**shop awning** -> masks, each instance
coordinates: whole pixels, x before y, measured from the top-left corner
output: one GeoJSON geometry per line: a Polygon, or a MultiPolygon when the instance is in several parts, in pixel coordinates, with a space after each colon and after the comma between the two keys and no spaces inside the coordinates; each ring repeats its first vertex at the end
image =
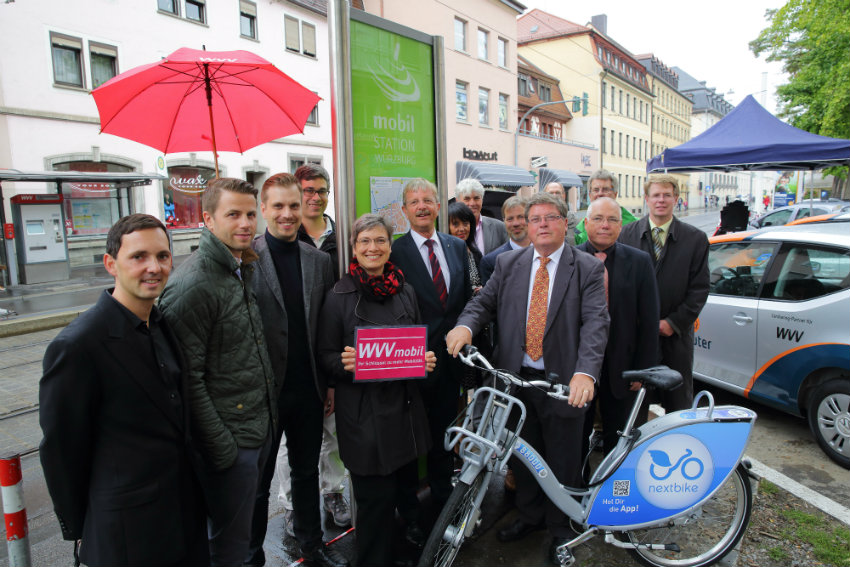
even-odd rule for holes
{"type": "Polygon", "coordinates": [[[542,167],[539,171],[539,186],[542,191],[550,182],[559,182],[564,188],[575,187],[583,187],[583,180],[576,174],[567,170],[551,169],[542,167]]]}
{"type": "Polygon", "coordinates": [[[62,183],[85,182],[113,183],[119,187],[124,187],[144,185],[150,185],[152,180],[165,180],[167,177],[154,173],[126,172],[88,172],[66,171],[24,172],[12,169],[0,169],[0,182],[8,181],[25,182],[45,182],[62,183]]]}
{"type": "Polygon", "coordinates": [[[456,161],[457,182],[470,177],[476,179],[484,186],[519,188],[525,186],[533,186],[537,183],[535,177],[527,170],[518,167],[498,164],[461,161],[456,161]]]}

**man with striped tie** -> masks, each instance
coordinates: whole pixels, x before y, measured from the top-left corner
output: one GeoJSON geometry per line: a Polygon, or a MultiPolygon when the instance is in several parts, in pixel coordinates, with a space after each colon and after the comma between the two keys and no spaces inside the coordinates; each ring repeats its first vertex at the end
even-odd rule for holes
{"type": "MultiPolygon", "coordinates": [[[[445,431],[457,414],[460,380],[463,374],[463,368],[460,362],[447,355],[444,340],[446,333],[453,328],[471,293],[466,245],[461,239],[434,230],[440,206],[436,185],[422,178],[409,181],[403,189],[403,210],[409,221],[411,230],[393,243],[390,261],[402,271],[406,282],[415,288],[420,314],[428,329],[428,349],[437,353],[437,364],[426,380],[420,381],[420,389],[428,415],[433,446],[428,455],[428,476],[433,503],[440,508],[448,498],[452,489],[451,478],[454,468],[453,453],[446,451],[442,442],[445,431]]],[[[407,539],[417,545],[424,544],[424,535],[415,523],[411,529],[410,518],[405,518],[408,522],[407,539]]]]}
{"type": "Polygon", "coordinates": [[[693,325],[707,300],[709,287],[708,252],[708,239],[704,232],[675,218],[672,211],[679,198],[678,180],[670,175],[649,175],[643,187],[648,215],[622,229],[618,242],[643,250],[649,254],[653,262],[660,300],[659,338],[661,354],[660,363],[679,371],[683,377],[683,386],[671,391],[657,392],[661,405],[669,412],[691,407],[693,397],[693,325]]]}

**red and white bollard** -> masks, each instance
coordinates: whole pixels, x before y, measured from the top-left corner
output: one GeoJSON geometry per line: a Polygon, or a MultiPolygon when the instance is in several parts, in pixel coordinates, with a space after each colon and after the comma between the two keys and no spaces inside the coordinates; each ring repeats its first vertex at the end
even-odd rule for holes
{"type": "Polygon", "coordinates": [[[0,494],[2,498],[9,562],[10,567],[31,567],[31,554],[28,536],[28,526],[24,499],[20,456],[16,455],[12,457],[0,458],[0,494]]]}

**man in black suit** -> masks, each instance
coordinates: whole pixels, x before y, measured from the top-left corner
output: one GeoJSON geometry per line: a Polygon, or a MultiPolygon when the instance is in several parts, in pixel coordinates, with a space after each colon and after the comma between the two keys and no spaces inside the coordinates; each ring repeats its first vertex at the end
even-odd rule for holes
{"type": "MultiPolygon", "coordinates": [[[[448,350],[454,357],[478,331],[495,318],[499,326],[496,367],[512,371],[529,380],[543,379],[553,373],[558,375],[559,382],[570,386],[569,401],[555,400],[534,389],[522,389],[515,395],[525,403],[527,411],[522,437],[539,451],[560,483],[576,487],[581,485],[582,441],[584,419],[603,360],[609,323],[604,286],[604,268],[600,261],[565,244],[567,207],[564,202],[546,193],[537,193],[527,200],[526,212],[532,246],[500,255],[497,259],[495,272],[486,285],[469,303],[446,339],[448,350]]],[[[573,536],[568,519],[545,495],[525,465],[514,460],[512,467],[516,481],[516,504],[519,511],[519,519],[496,534],[500,541],[518,540],[534,530],[548,527],[553,538],[549,553],[556,565],[555,550],[573,536]]]]}
{"type": "Polygon", "coordinates": [[[403,209],[412,229],[393,243],[390,261],[401,269],[406,281],[415,289],[422,319],[428,327],[428,349],[438,354],[436,369],[419,385],[428,416],[433,447],[428,455],[428,476],[433,501],[438,505],[448,499],[452,488],[451,482],[454,466],[453,453],[446,451],[442,442],[445,431],[457,414],[460,380],[463,374],[462,364],[446,354],[444,336],[452,328],[471,295],[466,244],[458,238],[435,231],[435,224],[440,207],[436,186],[424,179],[413,179],[406,184],[403,191],[403,209]]]}
{"type": "Polygon", "coordinates": [[[166,284],[173,263],[165,226],[153,216],[137,214],[122,218],[109,230],[104,265],[115,278],[115,287],[102,293],[96,305],[75,320],[52,341],[45,354],[39,394],[41,427],[44,435],[40,445],[40,456],[47,485],[65,540],[80,540],[80,559],[87,565],[209,565],[202,498],[190,461],[189,411],[184,371],[179,347],[154,302],[166,284]]]}
{"type": "Polygon", "coordinates": [[[456,196],[457,200],[467,205],[474,214],[476,223],[475,232],[475,243],[482,254],[486,254],[499,247],[508,240],[508,236],[502,223],[495,219],[481,214],[484,195],[484,187],[477,179],[467,178],[460,181],[456,187],[456,196]]]}
{"type": "MultiPolygon", "coordinates": [[[[326,293],[334,282],[330,255],[298,239],[303,204],[301,185],[296,177],[287,172],[269,176],[261,190],[261,214],[268,224],[265,234],[253,241],[252,247],[259,257],[252,285],[256,294],[276,384],[278,424],[273,434],[270,455],[276,455],[285,432],[291,476],[294,532],[304,559],[323,566],[340,567],[347,565],[345,558],[323,544],[319,496],[319,455],[322,443],[324,416],[333,412],[333,396],[323,375],[317,372],[315,357],[318,317],[326,293]]],[[[268,458],[259,482],[252,524],[251,544],[246,564],[265,565],[263,546],[267,527],[270,485],[275,473],[276,459],[268,458]]]]}
{"type": "Polygon", "coordinates": [[[509,239],[506,243],[485,255],[481,260],[479,271],[483,287],[491,276],[495,267],[496,258],[501,254],[508,251],[523,248],[530,244],[527,224],[525,216],[525,200],[521,197],[515,195],[505,200],[502,206],[502,217],[509,239]]]}
{"type": "MultiPolygon", "coordinates": [[[[631,410],[639,384],[628,384],[621,379],[623,371],[647,368],[658,363],[658,350],[659,299],[652,261],[647,253],[617,242],[622,226],[621,208],[612,198],[602,197],[591,202],[584,219],[588,240],[576,248],[593,255],[603,261],[608,274],[608,309],[611,320],[607,345],[598,387],[598,393],[603,429],[603,445],[606,455],[618,441],[617,431],[622,429],[631,410]]],[[[648,404],[644,404],[638,424],[645,422],[648,404]]],[[[594,411],[589,411],[586,433],[590,433],[594,411]]]]}
{"type": "Polygon", "coordinates": [[[660,362],[680,372],[684,379],[681,387],[671,391],[658,392],[661,403],[667,412],[690,408],[693,398],[693,325],[707,299],[709,287],[708,252],[708,239],[704,232],[675,218],[672,211],[679,197],[678,181],[672,175],[656,175],[648,177],[643,187],[649,215],[624,227],[618,241],[649,253],[653,262],[660,299],[659,328],[661,355],[660,362]]]}

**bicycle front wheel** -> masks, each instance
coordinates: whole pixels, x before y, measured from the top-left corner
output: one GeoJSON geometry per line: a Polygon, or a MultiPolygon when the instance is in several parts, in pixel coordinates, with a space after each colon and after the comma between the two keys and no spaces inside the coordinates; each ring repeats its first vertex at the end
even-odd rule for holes
{"type": "Polygon", "coordinates": [[[487,488],[484,484],[485,472],[481,471],[475,478],[471,484],[460,482],[455,486],[448,500],[442,510],[427,540],[418,564],[419,567],[447,567],[451,565],[466,537],[471,534],[480,515],[480,511],[474,510],[474,504],[478,497],[479,493],[487,488]]]}
{"type": "Polygon", "coordinates": [[[752,491],[746,469],[740,464],[713,496],[689,514],[664,525],[627,532],[628,540],[639,547],[629,551],[644,565],[656,567],[701,567],[711,565],[723,558],[740,540],[749,524],[752,507],[752,491]],[[662,545],[677,546],[679,550],[651,549],[646,545],[662,545]]]}

